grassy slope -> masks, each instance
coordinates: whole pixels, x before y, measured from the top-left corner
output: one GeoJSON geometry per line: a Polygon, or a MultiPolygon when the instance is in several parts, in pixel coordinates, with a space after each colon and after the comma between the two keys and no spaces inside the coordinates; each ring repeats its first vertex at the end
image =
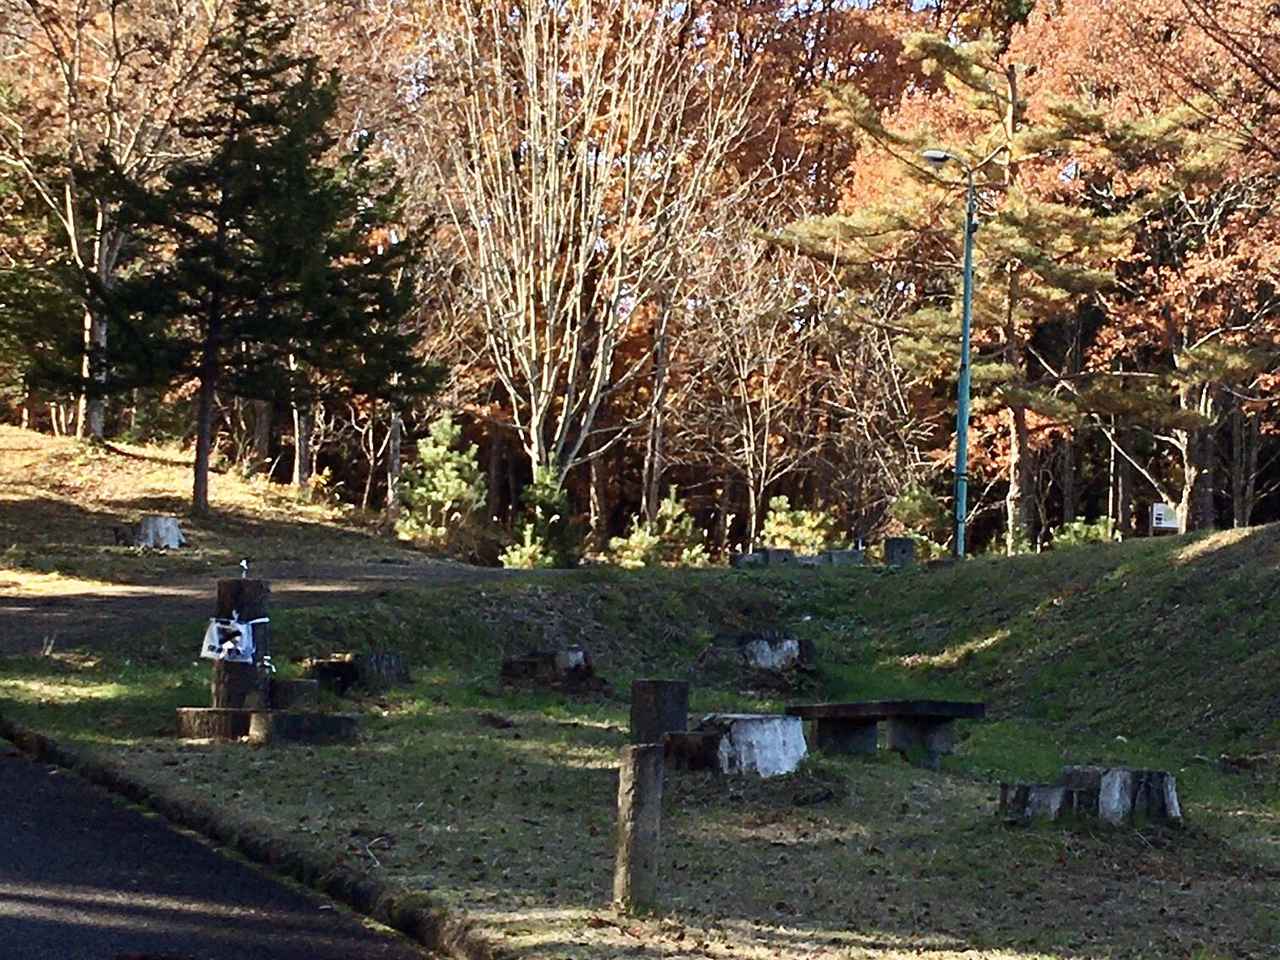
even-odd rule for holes
{"type": "Polygon", "coordinates": [[[233,472],[211,475],[211,516],[198,521],[188,516],[192,478],[190,455],[171,448],[114,444],[104,449],[0,424],[0,586],[29,592],[56,593],[59,580],[142,584],[154,578],[234,569],[246,540],[251,538],[257,560],[298,561],[340,553],[348,561],[404,554],[386,541],[377,539],[358,515],[321,504],[303,503],[287,488],[241,478],[233,472]],[[134,524],[142,515],[156,513],[178,515],[190,545],[179,555],[168,556],[116,544],[111,528],[134,524]]]}
{"type": "Polygon", "coordinates": [[[412,689],[359,702],[368,734],[358,747],[297,750],[175,744],[168,736],[172,707],[206,702],[207,666],[192,662],[199,624],[171,624],[145,643],[149,654],[66,655],[0,664],[5,711],[127,759],[138,774],[254,809],[274,826],[476,912],[526,956],[912,956],[922,949],[945,960],[971,949],[986,957],[1264,957],[1280,937],[1280,793],[1274,765],[1228,775],[1198,758],[1273,752],[1280,741],[1276,624],[1280,624],[1280,526],[902,572],[854,569],[778,573],[585,571],[561,576],[393,593],[351,609],[274,611],[276,647],[283,655],[384,644],[407,651],[418,670],[412,689]],[[588,703],[500,691],[493,682],[500,654],[572,639],[584,642],[618,692],[635,676],[685,674],[695,680],[695,708],[777,706],[768,691],[753,693],[691,665],[714,636],[764,626],[788,626],[818,642],[823,671],[808,696],[973,695],[990,703],[992,720],[964,726],[965,741],[938,778],[891,761],[815,761],[802,776],[755,787],[681,777],[666,802],[671,915],[629,926],[601,914],[608,883],[613,758],[624,737],[627,710],[621,693],[588,703]],[[1181,834],[1066,828],[1010,832],[993,825],[991,781],[1015,776],[1052,777],[1062,762],[1147,762],[1177,770],[1193,826],[1181,834]],[[486,711],[511,717],[514,729],[486,726],[486,711]]]}

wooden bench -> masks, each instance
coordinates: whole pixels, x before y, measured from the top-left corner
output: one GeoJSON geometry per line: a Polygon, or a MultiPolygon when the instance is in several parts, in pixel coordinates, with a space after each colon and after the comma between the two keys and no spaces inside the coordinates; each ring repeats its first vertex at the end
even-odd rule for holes
{"type": "Polygon", "coordinates": [[[906,755],[923,749],[928,767],[937,768],[940,755],[952,753],[954,746],[953,721],[957,719],[981,719],[985,714],[985,704],[978,702],[927,700],[886,700],[839,703],[790,705],[785,713],[815,722],[815,749],[823,752],[849,754],[875,753],[877,746],[878,722],[888,720],[887,747],[906,755]]]}

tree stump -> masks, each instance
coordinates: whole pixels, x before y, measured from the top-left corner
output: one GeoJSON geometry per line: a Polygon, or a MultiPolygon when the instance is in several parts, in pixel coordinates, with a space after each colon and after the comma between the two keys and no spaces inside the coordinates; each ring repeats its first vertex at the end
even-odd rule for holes
{"type": "Polygon", "coordinates": [[[664,735],[670,732],[685,732],[688,727],[688,705],[689,683],[682,681],[642,679],[633,682],[631,692],[630,719],[631,742],[636,743],[658,743],[663,741],[664,735]]]}
{"type": "Polygon", "coordinates": [[[356,683],[367,690],[378,691],[397,685],[411,682],[409,670],[403,655],[395,651],[382,650],[355,655],[354,662],[356,683]]]}
{"type": "Polygon", "coordinates": [[[276,710],[260,710],[251,712],[248,728],[248,737],[252,743],[266,743],[280,741],[318,743],[347,742],[356,740],[358,730],[358,716],[346,714],[325,714],[276,710]]]}
{"type": "Polygon", "coordinates": [[[299,708],[314,709],[319,704],[319,681],[310,679],[280,680],[273,677],[270,683],[270,709],[280,710],[299,709],[299,708]]]}
{"type": "Polygon", "coordinates": [[[164,549],[175,549],[185,546],[186,540],[175,516],[148,515],[141,518],[134,541],[136,546],[164,549]]]}
{"type": "Polygon", "coordinates": [[[660,838],[661,803],[663,787],[663,749],[660,744],[652,743],[623,747],[619,779],[617,834],[613,894],[615,905],[624,912],[641,912],[653,909],[657,905],[658,869],[660,838]]]}
{"type": "Polygon", "coordinates": [[[340,696],[356,683],[357,676],[354,655],[348,653],[319,658],[309,658],[302,661],[303,676],[316,681],[320,689],[329,690],[340,696]]]}
{"type": "Polygon", "coordinates": [[[554,651],[532,651],[522,656],[509,657],[503,660],[500,670],[500,679],[502,683],[515,686],[526,686],[556,690],[568,693],[587,693],[601,691],[606,685],[595,674],[590,654],[581,645],[573,644],[563,649],[554,651]]]}
{"type": "Polygon", "coordinates": [[[717,769],[724,774],[753,773],[764,778],[790,773],[796,769],[807,753],[802,721],[799,717],[769,714],[712,714],[703,718],[695,732],[719,736],[716,752],[717,769]]]}
{"type": "Polygon", "coordinates": [[[1180,824],[1182,815],[1174,776],[1164,771],[1135,769],[1123,767],[1067,766],[1056,784],[1001,783],[999,813],[1012,822],[1042,819],[1053,821],[1071,814],[1098,819],[1114,826],[1124,825],[1141,818],[1180,824]]]}
{"type": "Polygon", "coordinates": [[[663,738],[664,764],[667,769],[685,771],[719,771],[719,748],[722,734],[715,731],[684,731],[666,733],[663,738]]]}
{"type": "Polygon", "coordinates": [[[208,708],[189,707],[177,709],[178,733],[180,738],[195,739],[235,740],[249,735],[251,711],[242,709],[208,708]]]}
{"type": "MultiPolygon", "coordinates": [[[[261,667],[262,659],[270,655],[270,622],[255,624],[252,629],[254,663],[247,663],[219,660],[214,662],[211,686],[211,706],[218,708],[241,709],[265,709],[269,704],[269,690],[270,674],[261,667]]],[[[241,578],[218,580],[215,618],[247,622],[266,617],[270,586],[266,580],[241,578]]]]}
{"type": "Polygon", "coordinates": [[[363,654],[344,652],[320,658],[309,658],[303,661],[303,671],[306,678],[318,681],[320,687],[342,695],[354,685],[373,692],[381,691],[391,686],[412,682],[406,660],[399,652],[382,650],[363,654]]]}

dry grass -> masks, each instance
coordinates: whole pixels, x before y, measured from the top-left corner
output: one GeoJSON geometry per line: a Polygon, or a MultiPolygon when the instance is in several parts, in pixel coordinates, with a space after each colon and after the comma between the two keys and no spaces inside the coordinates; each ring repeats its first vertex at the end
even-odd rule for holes
{"type": "Polygon", "coordinates": [[[101,447],[0,425],[0,579],[7,589],[45,596],[103,583],[146,584],[156,580],[232,569],[245,552],[262,561],[307,563],[317,561],[415,560],[417,555],[378,537],[370,519],[325,503],[306,502],[287,487],[226,472],[210,475],[211,516],[197,520],[189,515],[191,464],[189,455],[177,449],[113,444],[101,447]],[[117,544],[112,528],[134,525],[145,513],[178,516],[190,546],[172,554],[117,544]]]}
{"type": "Polygon", "coordinates": [[[532,958],[703,957],[994,958],[1268,956],[1275,942],[1277,881],[1206,829],[1206,804],[1189,796],[1193,824],[1187,829],[1104,830],[1095,825],[1013,830],[997,821],[994,786],[958,772],[930,774],[893,759],[815,762],[801,774],[766,782],[684,774],[669,779],[664,805],[664,910],[640,920],[616,916],[609,907],[616,755],[625,737],[617,710],[550,705],[537,710],[485,699],[516,724],[502,731],[483,723],[479,706],[452,705],[450,690],[434,686],[411,695],[364,701],[366,737],[357,747],[266,747],[181,743],[150,737],[114,751],[138,776],[248,811],[272,829],[466,910],[519,956],[532,958]]]}
{"type": "MultiPolygon", "coordinates": [[[[0,692],[7,713],[125,764],[137,775],[244,810],[276,830],[468,910],[520,956],[535,958],[1019,958],[1273,958],[1280,938],[1280,767],[1266,759],[1233,773],[1218,768],[1219,751],[1255,754],[1280,744],[1280,703],[1275,696],[1280,527],[999,561],[983,559],[941,571],[627,574],[604,573],[387,595],[341,610],[272,609],[278,651],[284,656],[380,643],[406,651],[419,674],[414,688],[358,702],[365,733],[356,746],[301,748],[176,743],[170,735],[174,706],[207,703],[207,665],[191,662],[198,636],[187,622],[168,623],[132,650],[0,661],[0,692]],[[589,704],[495,690],[495,667],[503,652],[582,639],[620,692],[634,676],[680,673],[716,634],[787,624],[817,642],[823,663],[820,696],[979,695],[991,703],[991,721],[966,727],[960,753],[934,775],[893,760],[813,762],[801,775],[762,783],[687,775],[672,779],[665,800],[664,911],[653,918],[621,919],[608,908],[617,761],[627,710],[619,695],[589,704]],[[1154,765],[1176,771],[1190,823],[1186,829],[1105,830],[1086,824],[1011,830],[994,817],[996,780],[1049,777],[1065,761],[1154,765]],[[500,712],[515,726],[497,730],[481,716],[500,712]]],[[[249,538],[256,556],[310,562],[393,552],[352,518],[225,475],[214,478],[215,520],[189,526],[194,549],[183,556],[148,555],[106,544],[110,524],[158,509],[183,515],[188,471],[172,451],[105,452],[0,427],[0,549],[0,579],[52,596],[105,583],[125,592],[188,568],[200,576],[231,562],[249,538]]],[[[697,707],[776,708],[727,677],[696,675],[697,707]]]]}

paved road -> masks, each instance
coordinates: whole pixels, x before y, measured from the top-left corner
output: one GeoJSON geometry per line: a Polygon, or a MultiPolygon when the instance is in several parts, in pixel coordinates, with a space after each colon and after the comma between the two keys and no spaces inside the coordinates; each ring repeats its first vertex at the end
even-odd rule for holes
{"type": "Polygon", "coordinates": [[[426,954],[402,938],[377,933],[326,901],[281,884],[244,863],[226,858],[189,836],[175,832],[164,821],[128,808],[71,774],[29,760],[0,739],[0,958],[7,960],[295,960],[421,960],[426,954]]]}

